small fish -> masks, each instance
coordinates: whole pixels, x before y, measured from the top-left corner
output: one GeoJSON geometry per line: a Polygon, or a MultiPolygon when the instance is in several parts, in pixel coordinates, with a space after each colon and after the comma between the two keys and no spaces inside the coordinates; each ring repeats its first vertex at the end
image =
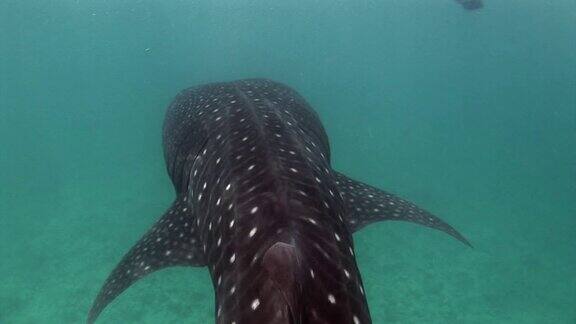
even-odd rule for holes
{"type": "Polygon", "coordinates": [[[176,191],[175,201],[160,219],[123,258],[107,279],[89,312],[88,323],[93,323],[106,306],[134,282],[155,271],[172,266],[205,266],[209,269],[216,295],[215,322],[219,324],[367,324],[371,321],[361,277],[356,263],[352,233],[371,223],[383,220],[402,220],[416,223],[446,232],[466,244],[467,240],[447,223],[409,202],[394,195],[354,180],[332,169],[327,135],[317,115],[299,94],[285,85],[265,79],[250,79],[204,85],[182,91],[169,106],[163,129],[164,154],[168,172],[176,191]]]}
{"type": "Polygon", "coordinates": [[[456,0],[456,2],[462,5],[464,9],[469,10],[477,10],[483,8],[484,5],[483,4],[482,0],[456,0]]]}

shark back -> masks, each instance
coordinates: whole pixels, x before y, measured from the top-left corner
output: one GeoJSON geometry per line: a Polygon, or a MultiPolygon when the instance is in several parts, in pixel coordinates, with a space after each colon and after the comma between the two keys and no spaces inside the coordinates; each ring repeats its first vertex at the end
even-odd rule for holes
{"type": "Polygon", "coordinates": [[[165,159],[169,174],[177,190],[181,189],[182,181],[188,177],[182,173],[190,169],[186,162],[188,158],[197,156],[203,149],[212,135],[219,136],[235,136],[225,133],[231,130],[230,124],[243,123],[249,118],[254,116],[245,116],[234,119],[234,115],[239,116],[248,109],[241,110],[245,104],[253,113],[258,114],[258,106],[275,107],[268,112],[283,112],[290,115],[290,121],[282,121],[298,126],[299,130],[316,139],[323,153],[329,161],[330,155],[330,150],[327,136],[317,114],[296,91],[280,83],[265,79],[249,79],[235,82],[215,83],[189,88],[178,94],[167,110],[163,130],[163,142],[165,159]]]}

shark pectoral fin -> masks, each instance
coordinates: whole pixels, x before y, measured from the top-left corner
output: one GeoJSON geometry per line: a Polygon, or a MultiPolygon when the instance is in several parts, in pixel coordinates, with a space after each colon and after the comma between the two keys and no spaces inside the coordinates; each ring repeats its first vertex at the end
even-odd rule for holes
{"type": "Polygon", "coordinates": [[[123,258],[106,280],[89,312],[88,323],[93,323],[105,307],[136,281],[153,272],[169,266],[204,266],[203,253],[198,242],[193,224],[194,216],[183,200],[177,199],[158,222],[153,226],[123,258]]]}
{"type": "Polygon", "coordinates": [[[395,220],[412,222],[436,229],[444,232],[452,236],[470,247],[471,245],[468,240],[451,226],[439,218],[408,201],[389,193],[358,181],[351,179],[340,173],[336,172],[339,191],[341,192],[347,211],[347,222],[352,232],[357,231],[365,226],[378,221],[395,220]]]}

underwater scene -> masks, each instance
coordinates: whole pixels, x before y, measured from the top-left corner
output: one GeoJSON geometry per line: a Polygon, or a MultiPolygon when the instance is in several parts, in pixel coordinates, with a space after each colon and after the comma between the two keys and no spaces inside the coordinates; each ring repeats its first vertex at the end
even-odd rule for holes
{"type": "Polygon", "coordinates": [[[495,0],[125,0],[0,0],[0,324],[75,323],[361,324],[413,323],[576,323],[576,1],[495,0]]]}

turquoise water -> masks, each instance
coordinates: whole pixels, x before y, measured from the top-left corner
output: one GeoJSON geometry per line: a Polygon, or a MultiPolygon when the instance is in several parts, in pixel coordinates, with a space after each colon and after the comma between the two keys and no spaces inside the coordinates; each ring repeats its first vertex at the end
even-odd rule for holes
{"type": "MultiPolygon", "coordinates": [[[[160,135],[164,108],[180,89],[200,83],[250,77],[269,77],[296,87],[319,112],[331,139],[334,167],[358,179],[399,194],[438,214],[468,237],[476,248],[470,249],[441,233],[408,223],[378,223],[355,235],[357,254],[374,323],[576,323],[576,55],[576,3],[572,0],[544,1],[488,1],[481,12],[466,12],[451,0],[340,1],[317,0],[83,1],[1,0],[0,9],[0,323],[82,323],[95,296],[112,267],[170,204],[173,194],[163,163],[160,135]]],[[[211,323],[214,317],[213,290],[205,268],[172,268],[153,274],[131,288],[106,310],[98,323],[211,323]]]]}

